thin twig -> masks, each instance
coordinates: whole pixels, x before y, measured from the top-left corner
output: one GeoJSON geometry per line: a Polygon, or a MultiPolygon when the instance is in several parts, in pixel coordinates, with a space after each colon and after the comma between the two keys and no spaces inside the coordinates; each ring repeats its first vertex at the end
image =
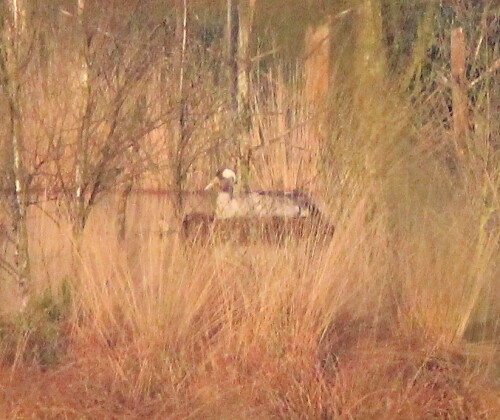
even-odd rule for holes
{"type": "Polygon", "coordinates": [[[491,67],[486,70],[479,76],[475,79],[469,83],[468,87],[471,88],[488,76],[489,76],[495,71],[500,69],[500,58],[498,58],[493,64],[491,67]]]}

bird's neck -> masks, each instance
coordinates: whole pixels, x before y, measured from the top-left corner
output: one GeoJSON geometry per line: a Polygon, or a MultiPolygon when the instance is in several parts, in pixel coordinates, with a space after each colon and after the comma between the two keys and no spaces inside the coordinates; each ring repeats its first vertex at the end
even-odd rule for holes
{"type": "Polygon", "coordinates": [[[217,206],[226,204],[232,200],[233,196],[232,191],[230,192],[224,191],[220,191],[218,195],[217,196],[217,206]]]}
{"type": "Polygon", "coordinates": [[[233,216],[233,211],[234,203],[232,193],[224,191],[220,191],[216,199],[216,218],[225,218],[233,216]]]}

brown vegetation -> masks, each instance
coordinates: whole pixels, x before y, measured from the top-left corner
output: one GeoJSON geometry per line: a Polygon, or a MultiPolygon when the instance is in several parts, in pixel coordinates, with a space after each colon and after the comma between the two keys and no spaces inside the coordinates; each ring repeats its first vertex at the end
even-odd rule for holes
{"type": "Polygon", "coordinates": [[[125,1],[4,1],[0,7],[0,112],[7,124],[0,126],[0,418],[11,419],[449,419],[499,419],[500,256],[500,103],[498,71],[498,11],[490,0],[433,2],[359,1],[359,9],[342,2],[265,1],[125,1]],[[201,190],[216,168],[224,164],[243,171],[250,190],[308,190],[326,218],[213,220],[209,196],[201,190]],[[460,104],[467,107],[465,124],[453,101],[454,76],[451,71],[451,26],[463,25],[465,68],[460,56],[460,104]],[[230,25],[232,55],[225,54],[224,26],[230,25]],[[236,33],[237,13],[243,13],[243,33],[236,33]],[[305,52],[317,46],[317,53],[306,63],[305,52]],[[24,148],[19,147],[17,132],[23,135],[24,148]]]}
{"type": "Polygon", "coordinates": [[[123,242],[117,239],[114,225],[105,222],[114,211],[113,201],[98,207],[78,245],[72,242],[72,226],[61,222],[58,227],[40,211],[30,213],[36,284],[41,296],[19,317],[5,317],[1,326],[3,358],[0,403],[3,418],[58,418],[76,415],[80,418],[360,418],[494,418],[500,409],[497,398],[498,356],[496,344],[486,337],[496,337],[498,324],[460,332],[464,320],[495,319],[498,297],[497,271],[485,271],[497,249],[492,241],[480,255],[476,245],[464,246],[471,234],[455,215],[441,240],[431,232],[442,222],[430,219],[415,228],[421,233],[389,238],[383,219],[370,217],[366,199],[353,206],[349,217],[339,222],[335,233],[323,247],[305,248],[308,242],[286,241],[282,247],[260,240],[245,243],[218,241],[206,246],[198,242],[190,246],[175,234],[159,236],[154,232],[158,221],[169,207],[165,197],[133,195],[128,217],[142,222],[131,225],[123,242]],[[471,303],[475,303],[475,315],[466,311],[471,303]],[[79,282],[70,281],[78,273],[79,282]],[[52,292],[42,292],[50,284],[52,292]]]}
{"type": "Polygon", "coordinates": [[[215,219],[212,215],[203,213],[192,213],[185,216],[182,223],[184,237],[190,241],[200,241],[205,243],[213,241],[218,242],[226,242],[230,241],[238,243],[266,242],[279,244],[289,240],[312,239],[316,241],[323,241],[327,238],[331,238],[335,230],[333,226],[316,217],[286,218],[277,216],[271,217],[244,217],[224,219],[215,219]]]}

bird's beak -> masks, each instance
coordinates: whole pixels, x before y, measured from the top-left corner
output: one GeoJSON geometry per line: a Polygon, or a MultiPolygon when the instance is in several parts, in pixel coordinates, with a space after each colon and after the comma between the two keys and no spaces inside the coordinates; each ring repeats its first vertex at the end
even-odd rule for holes
{"type": "Polygon", "coordinates": [[[218,177],[216,177],[203,189],[206,191],[211,189],[216,185],[218,185],[220,181],[218,177]]]}

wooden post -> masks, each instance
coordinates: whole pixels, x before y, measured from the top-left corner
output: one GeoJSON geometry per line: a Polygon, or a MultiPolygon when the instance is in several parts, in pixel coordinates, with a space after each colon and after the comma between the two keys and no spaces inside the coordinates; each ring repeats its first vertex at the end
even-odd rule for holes
{"type": "Polygon", "coordinates": [[[304,74],[305,81],[304,86],[304,101],[306,108],[308,123],[305,128],[305,132],[303,143],[299,146],[310,153],[307,158],[308,166],[307,170],[314,171],[314,165],[309,165],[316,160],[320,149],[320,145],[326,136],[325,130],[327,125],[325,107],[328,96],[330,67],[330,22],[329,18],[326,22],[307,29],[305,36],[305,51],[304,74]]]}
{"type": "Polygon", "coordinates": [[[456,28],[451,31],[451,65],[452,87],[453,130],[454,134],[454,138],[457,147],[461,153],[466,145],[465,140],[469,126],[468,117],[467,82],[465,72],[465,46],[463,28],[456,28]]]}
{"type": "Polygon", "coordinates": [[[312,109],[317,109],[323,106],[325,101],[329,83],[329,67],[330,45],[330,21],[307,29],[305,36],[305,61],[304,65],[305,79],[305,85],[304,98],[308,106],[312,109]]]}

